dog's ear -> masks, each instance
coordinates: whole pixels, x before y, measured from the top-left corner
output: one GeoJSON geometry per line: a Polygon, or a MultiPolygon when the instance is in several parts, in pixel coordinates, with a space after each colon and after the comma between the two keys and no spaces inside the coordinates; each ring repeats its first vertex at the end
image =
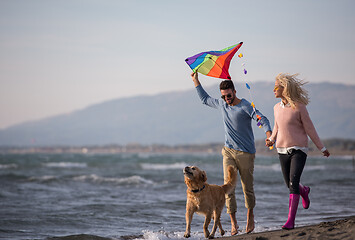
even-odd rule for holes
{"type": "Polygon", "coordinates": [[[202,171],[201,176],[201,180],[204,182],[208,181],[207,180],[207,176],[205,171],[202,171]]]}

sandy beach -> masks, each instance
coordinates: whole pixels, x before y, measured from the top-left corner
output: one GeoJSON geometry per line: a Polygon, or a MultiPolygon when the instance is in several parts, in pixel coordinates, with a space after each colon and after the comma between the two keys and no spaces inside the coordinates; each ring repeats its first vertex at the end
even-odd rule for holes
{"type": "MultiPolygon", "coordinates": [[[[223,240],[305,240],[303,239],[312,240],[355,240],[355,215],[344,219],[328,222],[323,222],[319,224],[301,227],[296,228],[292,230],[278,230],[255,233],[238,235],[236,236],[217,237],[218,239],[223,240]]],[[[112,238],[108,238],[97,236],[91,235],[81,234],[79,235],[74,235],[59,237],[54,237],[46,238],[49,240],[112,240],[112,238]]],[[[141,236],[127,236],[119,239],[127,240],[131,240],[137,238],[141,238],[144,236],[140,235],[141,236]]]]}
{"type": "Polygon", "coordinates": [[[355,240],[355,216],[354,216],[343,219],[329,222],[323,222],[319,224],[315,225],[300,227],[290,230],[279,230],[256,233],[246,234],[234,236],[220,238],[218,239],[235,240],[280,240],[278,239],[287,240],[315,239],[324,240],[355,240]]]}

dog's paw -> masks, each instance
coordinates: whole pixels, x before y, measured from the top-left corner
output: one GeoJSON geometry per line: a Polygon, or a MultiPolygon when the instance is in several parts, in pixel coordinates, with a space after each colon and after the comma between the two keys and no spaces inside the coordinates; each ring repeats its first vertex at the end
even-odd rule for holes
{"type": "Polygon", "coordinates": [[[185,233],[184,236],[185,238],[189,238],[190,236],[190,234],[189,233],[185,233]]]}
{"type": "Polygon", "coordinates": [[[214,239],[214,235],[210,235],[209,237],[208,235],[208,239],[214,239]]]}

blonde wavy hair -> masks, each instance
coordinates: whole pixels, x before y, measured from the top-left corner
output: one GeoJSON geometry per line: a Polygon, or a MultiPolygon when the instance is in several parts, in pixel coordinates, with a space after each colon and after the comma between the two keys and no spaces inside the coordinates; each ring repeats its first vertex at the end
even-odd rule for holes
{"type": "Polygon", "coordinates": [[[306,105],[310,102],[308,95],[308,93],[302,86],[308,83],[303,81],[297,78],[298,74],[293,74],[293,75],[286,73],[279,73],[276,77],[277,82],[278,81],[279,85],[283,87],[283,92],[282,94],[290,104],[292,108],[296,108],[296,103],[302,103],[306,105]]]}

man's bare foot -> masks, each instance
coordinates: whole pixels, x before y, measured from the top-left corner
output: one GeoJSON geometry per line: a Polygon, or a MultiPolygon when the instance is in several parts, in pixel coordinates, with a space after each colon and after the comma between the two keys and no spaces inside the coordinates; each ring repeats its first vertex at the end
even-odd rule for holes
{"type": "Polygon", "coordinates": [[[235,212],[230,214],[231,224],[231,234],[232,236],[238,234],[238,231],[239,227],[237,223],[236,216],[235,212]]]}
{"type": "Polygon", "coordinates": [[[248,209],[247,218],[247,220],[246,233],[250,233],[254,230],[255,226],[254,219],[253,209],[248,209]]]}
{"type": "Polygon", "coordinates": [[[238,234],[238,232],[239,226],[237,225],[233,226],[232,224],[231,235],[232,236],[233,236],[237,234],[238,234]]]}

